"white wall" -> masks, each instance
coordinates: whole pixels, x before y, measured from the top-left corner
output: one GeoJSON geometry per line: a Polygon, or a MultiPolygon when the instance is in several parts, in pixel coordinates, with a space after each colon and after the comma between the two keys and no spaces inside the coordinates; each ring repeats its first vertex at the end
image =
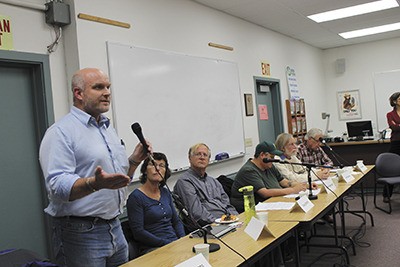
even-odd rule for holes
{"type": "MultiPolygon", "coordinates": [[[[336,94],[339,91],[356,89],[360,90],[362,120],[372,120],[375,128],[376,116],[374,85],[373,77],[374,73],[400,69],[400,54],[399,50],[400,44],[400,38],[349,46],[334,49],[324,50],[323,56],[325,75],[325,81],[326,95],[325,100],[327,108],[324,110],[331,114],[331,127],[334,131],[331,136],[341,136],[346,130],[346,121],[340,121],[339,118],[336,94]],[[346,63],[346,69],[344,73],[340,75],[336,74],[334,66],[336,59],[344,58],[346,63]]],[[[388,100],[387,102],[387,111],[391,110],[388,100]]],[[[398,90],[400,92],[400,84],[398,90]]]]}
{"type": "MultiPolygon", "coordinates": [[[[309,126],[324,126],[319,114],[313,114],[311,110],[321,110],[325,103],[321,101],[311,104],[312,99],[323,99],[324,91],[324,78],[322,59],[322,51],[295,40],[200,5],[191,1],[183,0],[121,0],[117,2],[105,0],[97,0],[95,6],[89,1],[75,1],[75,13],[84,13],[129,23],[133,26],[129,29],[126,29],[78,19],[76,22],[78,35],[79,67],[96,66],[107,70],[106,41],[111,41],[205,57],[221,59],[238,62],[241,87],[243,93],[254,93],[253,76],[261,76],[260,61],[267,60],[271,65],[272,78],[281,79],[282,101],[288,97],[285,69],[288,65],[296,70],[299,85],[306,100],[311,99],[307,107],[309,126]],[[233,52],[207,47],[208,42],[214,42],[235,47],[233,52]]],[[[239,169],[247,158],[253,155],[255,146],[258,142],[258,133],[256,116],[244,118],[245,132],[245,138],[252,138],[254,147],[248,148],[246,158],[233,160],[227,163],[210,166],[208,170],[214,176],[235,172],[239,169]]],[[[156,148],[158,144],[152,144],[156,148]]]]}
{"type": "MultiPolygon", "coordinates": [[[[43,54],[47,54],[47,46],[53,42],[55,38],[54,29],[45,23],[45,17],[44,12],[41,11],[18,7],[0,3],[0,11],[1,15],[10,17],[13,35],[14,51],[43,54]]],[[[55,118],[57,119],[64,115],[69,108],[68,97],[69,92],[66,86],[65,64],[63,43],[61,43],[56,51],[49,56],[51,77],[51,82],[53,90],[53,95],[55,118]]],[[[22,2],[26,2],[44,5],[45,1],[41,0],[31,0],[29,1],[20,1],[22,2]]]]}
{"type": "MultiPolygon", "coordinates": [[[[363,119],[375,119],[375,110],[373,82],[373,73],[395,69],[400,69],[400,54],[398,50],[400,39],[395,39],[384,41],[325,50],[317,49],[298,41],[203,6],[188,0],[120,0],[116,1],[96,0],[95,6],[92,1],[70,0],[73,24],[64,28],[64,37],[57,51],[50,55],[50,62],[55,118],[58,119],[69,111],[71,93],[68,86],[71,74],[79,68],[93,66],[107,70],[106,40],[164,50],[237,62],[239,67],[240,82],[242,93],[254,93],[253,76],[260,76],[260,61],[265,60],[271,64],[271,77],[281,80],[282,100],[289,98],[285,76],[285,67],[290,66],[296,70],[299,86],[306,101],[308,128],[314,127],[325,128],[325,122],[321,117],[321,112],[325,111],[331,113],[331,128],[336,130],[333,135],[341,134],[345,129],[345,122],[338,119],[336,91],[347,89],[360,89],[363,119]],[[126,22],[132,24],[130,29],[123,28],[77,19],[78,12],[126,22]],[[334,61],[339,58],[346,58],[346,72],[342,75],[337,75],[334,70],[334,61]],[[235,47],[233,52],[208,47],[208,41],[235,47]]],[[[46,48],[54,39],[53,29],[45,23],[44,12],[0,4],[1,14],[12,17],[15,50],[20,51],[47,54],[46,48]]],[[[257,117],[244,117],[245,137],[253,139],[253,147],[247,149],[247,155],[245,159],[238,159],[222,164],[210,166],[209,171],[213,176],[237,171],[248,157],[252,156],[254,148],[258,141],[257,117]]],[[[45,0],[29,0],[29,2],[44,4],[45,0]]],[[[284,124],[286,129],[286,117],[284,124]]]]}

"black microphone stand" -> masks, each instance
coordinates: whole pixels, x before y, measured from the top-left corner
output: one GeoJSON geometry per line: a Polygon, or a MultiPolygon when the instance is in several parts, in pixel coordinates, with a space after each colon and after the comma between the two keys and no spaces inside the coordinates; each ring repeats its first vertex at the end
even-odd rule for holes
{"type": "MultiPolygon", "coordinates": [[[[210,227],[211,226],[207,226],[201,227],[199,223],[190,215],[185,206],[182,202],[179,196],[175,194],[171,191],[164,178],[161,174],[157,168],[156,169],[157,173],[161,176],[164,182],[167,189],[172,197],[173,201],[180,213],[181,214],[186,217],[184,218],[189,221],[192,227],[196,228],[199,232],[200,230],[202,237],[203,235],[204,244],[209,244],[209,253],[214,252],[219,250],[220,249],[220,245],[215,243],[209,243],[207,240],[207,235],[209,232],[212,236],[211,229],[206,229],[210,227]]],[[[193,246],[192,251],[195,252],[195,248],[193,246]]]]}
{"type": "MultiPolygon", "coordinates": [[[[331,166],[323,165],[319,165],[308,163],[295,163],[278,160],[280,161],[277,161],[273,160],[272,162],[276,162],[281,164],[285,164],[296,165],[304,166],[307,168],[308,176],[309,193],[308,197],[310,200],[314,200],[318,198],[318,196],[317,195],[313,195],[312,190],[311,167],[312,168],[318,168],[316,167],[323,168],[334,168],[331,166]]],[[[264,162],[270,162],[270,160],[268,159],[263,159],[267,161],[264,162]]]]}
{"type": "Polygon", "coordinates": [[[330,153],[334,158],[338,164],[338,166],[341,170],[344,166],[344,165],[338,158],[338,157],[348,165],[350,166],[352,164],[350,164],[338,154],[325,142],[322,142],[322,143],[326,149],[328,149],[330,153]]]}
{"type": "MultiPolygon", "coordinates": [[[[177,194],[172,193],[167,184],[165,183],[167,189],[170,193],[176,206],[179,211],[185,218],[187,220],[191,223],[190,227],[191,226],[197,229],[201,233],[200,237],[203,236],[204,242],[204,244],[209,244],[209,253],[214,252],[219,250],[220,249],[220,245],[215,243],[209,243],[207,240],[207,234],[210,233],[211,235],[211,230],[209,225],[207,225],[203,227],[201,227],[199,223],[193,219],[193,218],[189,213],[177,194]]],[[[191,251],[195,252],[194,246],[191,251]]]]}
{"type": "MultiPolygon", "coordinates": [[[[207,242],[207,233],[213,235],[209,230],[202,227],[192,217],[187,211],[186,207],[184,205],[180,200],[178,196],[172,193],[166,182],[165,178],[160,172],[156,166],[152,153],[151,153],[143,135],[141,126],[138,122],[134,122],[131,126],[132,131],[136,134],[139,140],[143,146],[144,151],[146,151],[150,160],[155,167],[156,171],[161,177],[167,189],[172,197],[175,204],[179,210],[180,214],[184,214],[185,218],[189,220],[194,226],[196,228],[203,233],[204,239],[204,243],[210,245],[209,252],[213,252],[219,250],[220,246],[217,244],[207,242]]],[[[194,246],[193,249],[194,252],[194,246]]]]}
{"type": "Polygon", "coordinates": [[[312,185],[311,172],[311,168],[313,168],[309,165],[307,166],[305,167],[307,167],[308,177],[309,190],[309,194],[308,196],[309,200],[313,200],[318,199],[318,196],[317,195],[313,195],[312,190],[312,185]]]}
{"type": "Polygon", "coordinates": [[[320,167],[327,168],[333,168],[330,166],[326,166],[313,164],[305,163],[293,163],[282,161],[283,162],[279,162],[279,163],[295,165],[305,166],[307,169],[307,174],[309,189],[309,194],[308,196],[309,200],[314,200],[318,199],[318,197],[317,195],[313,195],[312,188],[311,167],[312,168],[320,167]]]}

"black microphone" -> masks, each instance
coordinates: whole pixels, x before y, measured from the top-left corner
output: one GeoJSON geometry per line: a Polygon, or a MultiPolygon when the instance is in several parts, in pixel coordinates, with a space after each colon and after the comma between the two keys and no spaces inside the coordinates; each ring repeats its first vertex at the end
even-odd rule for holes
{"type": "MultiPolygon", "coordinates": [[[[331,154],[337,162],[338,163],[340,168],[343,168],[344,166],[339,160],[336,156],[336,155],[346,162],[348,161],[345,160],[339,155],[327,144],[326,140],[321,137],[319,140],[323,145],[324,143],[324,145],[331,153],[331,154]]],[[[348,165],[350,165],[349,163],[348,165]]]]}
{"type": "Polygon", "coordinates": [[[263,161],[265,163],[276,162],[278,163],[283,162],[279,159],[274,159],[264,158],[263,161]]]}
{"type": "Polygon", "coordinates": [[[136,122],[131,125],[132,132],[133,131],[134,132],[143,146],[145,151],[148,153],[150,153],[148,146],[144,138],[142,131],[142,129],[139,123],[137,122],[136,122]]]}
{"type": "Polygon", "coordinates": [[[319,140],[322,144],[330,150],[332,151],[332,148],[327,144],[326,140],[321,137],[320,136],[319,140]]]}
{"type": "Polygon", "coordinates": [[[139,140],[141,144],[142,144],[145,151],[148,155],[154,166],[154,160],[153,156],[150,152],[148,145],[146,142],[142,132],[142,129],[139,123],[137,122],[136,122],[131,125],[131,128],[134,133],[135,133],[139,140]]]}

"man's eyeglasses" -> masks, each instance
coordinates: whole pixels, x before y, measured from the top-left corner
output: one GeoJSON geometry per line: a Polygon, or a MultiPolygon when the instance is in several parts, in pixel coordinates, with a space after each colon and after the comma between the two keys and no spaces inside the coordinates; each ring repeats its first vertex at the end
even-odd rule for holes
{"type": "Polygon", "coordinates": [[[200,152],[198,152],[194,154],[194,156],[200,158],[200,157],[204,157],[208,158],[210,156],[206,153],[200,152]]]}
{"type": "Polygon", "coordinates": [[[321,144],[322,142],[321,141],[314,138],[315,137],[310,137],[310,139],[314,140],[316,142],[321,144]]]}
{"type": "Polygon", "coordinates": [[[150,166],[151,167],[155,167],[159,169],[160,168],[166,169],[166,165],[162,163],[158,164],[156,162],[155,166],[152,162],[149,162],[148,164],[148,168],[150,166]]]}

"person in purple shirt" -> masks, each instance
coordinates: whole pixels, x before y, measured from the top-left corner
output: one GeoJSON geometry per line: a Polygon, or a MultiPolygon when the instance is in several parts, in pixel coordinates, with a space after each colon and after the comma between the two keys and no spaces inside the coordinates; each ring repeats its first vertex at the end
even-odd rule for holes
{"type": "Polygon", "coordinates": [[[183,225],[178,216],[169,191],[168,189],[164,187],[166,179],[170,177],[171,172],[168,166],[168,161],[166,157],[163,153],[153,152],[154,163],[150,159],[146,159],[141,167],[141,172],[140,181],[142,185],[131,193],[127,202],[127,208],[129,224],[134,238],[139,244],[139,252],[141,255],[172,242],[185,235],[183,225]]]}

